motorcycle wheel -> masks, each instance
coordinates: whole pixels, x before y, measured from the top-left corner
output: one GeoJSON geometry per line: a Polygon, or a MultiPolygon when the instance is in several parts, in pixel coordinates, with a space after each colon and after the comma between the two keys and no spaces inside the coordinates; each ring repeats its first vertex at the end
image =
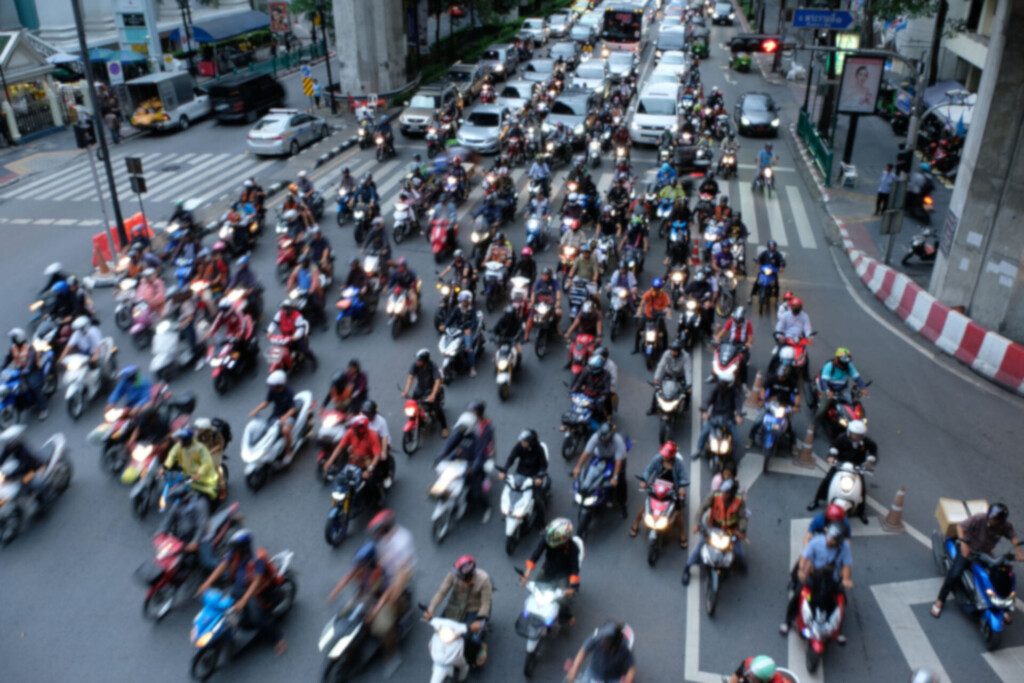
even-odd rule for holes
{"type": "Polygon", "coordinates": [[[152,334],[149,330],[145,330],[133,335],[132,336],[132,340],[137,350],[145,350],[150,344],[152,334]]]}
{"type": "Polygon", "coordinates": [[[767,294],[760,290],[758,291],[758,309],[759,315],[765,315],[770,309],[770,293],[767,294]]]}
{"type": "Polygon", "coordinates": [[[1000,648],[1003,632],[997,632],[993,631],[987,619],[982,616],[981,625],[981,633],[985,646],[988,651],[994,651],[1000,648]]]}
{"type": "Polygon", "coordinates": [[[131,311],[129,306],[122,306],[115,311],[114,320],[116,326],[122,331],[128,331],[131,326],[131,311]]]}
{"type": "Polygon", "coordinates": [[[404,240],[406,236],[406,231],[401,228],[400,224],[396,224],[393,228],[392,233],[392,237],[396,245],[401,244],[404,240]]]}
{"type": "Polygon", "coordinates": [[[354,238],[357,244],[362,244],[365,238],[365,234],[366,230],[364,223],[360,222],[356,227],[354,238]]]}
{"type": "Polygon", "coordinates": [[[620,317],[616,312],[613,316],[609,333],[611,341],[615,341],[618,335],[620,326],[620,317]]]}
{"type": "Polygon", "coordinates": [[[646,367],[648,371],[653,371],[657,363],[656,355],[657,354],[653,353],[646,357],[645,361],[646,367]]]}
{"type": "Polygon", "coordinates": [[[402,318],[396,318],[392,321],[391,328],[391,335],[393,339],[397,339],[401,333],[401,329],[403,325],[402,318]]]}
{"type": "Polygon", "coordinates": [[[190,669],[190,673],[193,679],[201,681],[205,681],[212,677],[216,670],[220,659],[220,645],[216,644],[212,646],[201,650],[194,655],[190,669]]]}
{"type": "Polygon", "coordinates": [[[66,405],[68,413],[72,420],[76,421],[80,418],[84,411],[84,395],[80,392],[76,392],[67,399],[66,405]]]}
{"type": "Polygon", "coordinates": [[[815,652],[812,644],[808,641],[805,664],[808,673],[812,674],[816,672],[821,660],[821,655],[815,652]]]}
{"type": "Polygon", "coordinates": [[[63,460],[59,468],[55,470],[51,483],[52,489],[58,493],[64,493],[70,484],[72,473],[72,467],[69,460],[63,460]]]}
{"type": "Polygon", "coordinates": [[[383,146],[378,146],[376,152],[376,159],[379,163],[383,161],[385,155],[385,151],[383,146]]]}
{"type": "Polygon", "coordinates": [[[531,678],[535,670],[537,659],[536,652],[528,652],[525,659],[523,673],[526,678],[531,678]]]}
{"type": "Polygon", "coordinates": [[[0,546],[5,546],[12,542],[20,532],[21,518],[22,513],[20,509],[14,508],[10,514],[6,515],[0,523],[0,546]]]}
{"type": "Polygon", "coordinates": [[[419,448],[420,444],[420,439],[419,428],[417,428],[409,431],[403,432],[402,443],[402,449],[408,456],[412,456],[419,448]]]}
{"type": "Polygon", "coordinates": [[[777,455],[778,449],[779,438],[775,438],[777,439],[772,443],[771,447],[764,452],[763,465],[763,474],[767,475],[769,471],[769,461],[777,455]]]}
{"type": "Polygon", "coordinates": [[[222,395],[230,388],[230,381],[228,375],[222,372],[214,378],[213,385],[217,394],[222,395]]]}
{"type": "Polygon", "coordinates": [[[771,199],[773,190],[773,183],[765,183],[764,189],[767,199],[771,199]]]}
{"type": "Polygon", "coordinates": [[[352,334],[353,328],[352,318],[347,316],[337,320],[335,327],[336,335],[341,339],[347,339],[352,334]]]}
{"type": "Polygon", "coordinates": [[[714,574],[714,570],[709,569],[708,574],[706,592],[706,612],[709,617],[713,617],[717,606],[718,590],[718,577],[714,574]]]}
{"type": "Polygon", "coordinates": [[[647,558],[648,565],[652,568],[655,566],[660,554],[660,550],[659,541],[656,539],[649,543],[647,558]]]}
{"type": "Polygon", "coordinates": [[[578,514],[577,532],[581,539],[585,539],[588,531],[592,517],[591,513],[588,509],[581,507],[578,514]]]}
{"type": "Polygon", "coordinates": [[[501,401],[507,401],[510,397],[510,384],[500,384],[498,387],[498,394],[501,401]]]}
{"type": "Polygon", "coordinates": [[[669,421],[665,419],[660,420],[659,435],[659,443],[665,443],[669,438],[671,430],[671,426],[669,421]]]}
{"type": "Polygon", "coordinates": [[[948,570],[946,559],[944,544],[944,538],[937,531],[932,533],[932,544],[933,556],[937,569],[940,574],[945,574],[948,570]]]}
{"type": "Polygon", "coordinates": [[[506,537],[505,547],[505,551],[508,556],[512,556],[517,546],[518,538],[514,535],[506,537]]]}
{"type": "Polygon", "coordinates": [[[539,359],[543,359],[547,352],[548,343],[547,334],[544,330],[538,330],[538,335],[535,342],[535,353],[539,359]]]}
{"type": "Polygon", "coordinates": [[[660,238],[666,238],[668,231],[668,223],[667,218],[666,220],[662,220],[658,230],[658,234],[660,238]]]}
{"type": "Polygon", "coordinates": [[[132,499],[132,510],[136,517],[141,520],[146,518],[151,508],[150,491],[145,491],[140,495],[132,499]]]}
{"type": "Polygon", "coordinates": [[[574,434],[570,432],[566,434],[566,435],[563,441],[561,452],[562,452],[562,456],[567,462],[575,456],[577,445],[577,440],[574,434]]]}
{"type": "Polygon", "coordinates": [[[332,518],[328,518],[325,528],[325,540],[332,547],[337,548],[343,543],[347,536],[349,520],[348,512],[332,518]]]}
{"type": "Polygon", "coordinates": [[[297,592],[297,583],[291,574],[285,576],[277,590],[277,601],[271,612],[272,618],[279,619],[289,612],[293,606],[297,592]]]}
{"type": "Polygon", "coordinates": [[[485,303],[486,309],[488,313],[493,313],[497,306],[497,288],[493,288],[487,295],[485,303]]]}
{"type": "Polygon", "coordinates": [[[119,444],[108,444],[102,452],[100,461],[102,466],[113,475],[118,475],[124,468],[127,464],[129,455],[123,445],[119,444]]]}
{"type": "Polygon", "coordinates": [[[723,291],[720,294],[716,307],[716,311],[719,316],[726,319],[733,311],[735,304],[735,297],[733,293],[728,291],[723,291]]]}
{"type": "Polygon", "coordinates": [[[452,518],[452,513],[450,509],[432,523],[432,537],[435,543],[439,545],[443,542],[450,530],[452,518]]]}
{"type": "Polygon", "coordinates": [[[283,262],[276,265],[276,273],[280,282],[283,283],[286,281],[290,273],[290,268],[288,264],[283,262]]]}
{"type": "Polygon", "coordinates": [[[253,492],[256,492],[265,485],[268,477],[266,469],[262,467],[255,470],[246,476],[246,483],[253,492]]]}
{"type": "Polygon", "coordinates": [[[175,590],[171,584],[164,584],[145,600],[143,606],[143,614],[145,618],[154,621],[159,621],[165,617],[171,610],[174,604],[175,590]]]}

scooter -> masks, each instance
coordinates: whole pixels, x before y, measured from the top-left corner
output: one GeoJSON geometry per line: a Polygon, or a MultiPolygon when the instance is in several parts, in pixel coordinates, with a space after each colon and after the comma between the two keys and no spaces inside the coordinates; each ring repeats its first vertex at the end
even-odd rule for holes
{"type": "MultiPolygon", "coordinates": [[[[841,505],[851,517],[863,505],[865,497],[865,477],[872,475],[875,461],[874,456],[868,456],[867,460],[862,467],[849,462],[841,462],[836,465],[836,472],[829,486],[827,497],[828,503],[841,505]]],[[[836,456],[835,449],[830,449],[830,455],[836,456]]]]}
{"type": "Polygon", "coordinates": [[[468,632],[468,625],[462,622],[435,616],[428,622],[434,633],[430,640],[429,647],[432,662],[430,683],[453,683],[457,681],[464,681],[468,676],[470,668],[465,656],[465,638],[468,632]]]}
{"type": "MultiPolygon", "coordinates": [[[[500,502],[500,510],[505,519],[505,550],[508,555],[512,555],[517,545],[531,528],[540,527],[544,522],[544,515],[537,503],[536,497],[547,495],[544,486],[546,478],[532,478],[496,468],[504,474],[505,486],[502,492],[500,502]]],[[[545,459],[545,463],[549,463],[547,444],[541,443],[545,459]]]]}
{"type": "Polygon", "coordinates": [[[790,417],[793,409],[791,406],[782,404],[775,400],[769,399],[765,406],[762,422],[755,431],[753,441],[755,446],[759,446],[763,454],[763,473],[768,474],[770,460],[782,453],[786,453],[792,445],[790,429],[790,417]]]}
{"type": "Polygon", "coordinates": [[[351,464],[347,464],[333,476],[331,497],[332,505],[328,513],[324,531],[325,540],[331,547],[338,548],[347,537],[351,520],[370,507],[368,480],[363,478],[363,469],[351,464]]]}
{"type": "Polygon", "coordinates": [[[524,319],[528,311],[528,307],[531,284],[530,280],[526,277],[522,276],[514,276],[509,279],[509,301],[515,308],[520,319],[524,319]]]}
{"type": "Polygon", "coordinates": [[[830,570],[815,572],[808,584],[800,588],[800,605],[796,619],[796,629],[800,636],[807,641],[806,664],[807,671],[812,674],[816,672],[829,642],[838,638],[845,617],[846,597],[834,580],[830,570]]]}
{"type": "Polygon", "coordinates": [[[938,238],[934,235],[934,231],[929,227],[925,227],[923,230],[913,237],[906,254],[901,261],[901,265],[906,266],[908,265],[912,257],[917,256],[921,263],[934,263],[938,252],[938,238]]]}
{"type": "MultiPolygon", "coordinates": [[[[654,567],[664,546],[668,540],[671,529],[671,521],[682,501],[680,502],[674,482],[662,479],[656,479],[652,487],[648,487],[644,479],[640,474],[635,476],[641,482],[640,491],[646,493],[643,521],[647,532],[648,547],[647,560],[649,567],[654,567]]],[[[685,517],[679,523],[686,524],[685,517]]]]}
{"type": "Polygon", "coordinates": [[[136,517],[141,520],[146,518],[150,510],[158,503],[160,490],[162,485],[161,474],[161,465],[167,449],[158,448],[154,443],[140,441],[135,444],[130,454],[130,459],[121,473],[121,483],[130,486],[129,501],[136,517]]]}
{"type": "Polygon", "coordinates": [[[354,199],[353,195],[354,191],[345,187],[339,187],[337,194],[336,207],[336,220],[339,227],[343,226],[347,220],[353,217],[354,199]]]}
{"type": "Polygon", "coordinates": [[[297,374],[304,366],[309,365],[311,371],[315,372],[317,365],[313,359],[297,351],[292,351],[290,344],[292,340],[286,335],[269,335],[270,347],[265,354],[265,360],[268,366],[268,374],[280,369],[291,375],[297,374]]]}
{"type": "Polygon", "coordinates": [[[488,312],[492,312],[498,308],[501,298],[505,296],[507,288],[507,283],[506,279],[507,269],[505,264],[495,261],[489,261],[484,264],[482,276],[483,276],[483,291],[485,302],[485,306],[488,312]]]}
{"type": "Polygon", "coordinates": [[[396,245],[401,244],[406,238],[419,233],[420,227],[418,223],[414,206],[410,203],[399,200],[396,200],[393,213],[393,220],[392,237],[396,245]]]}
{"type": "Polygon", "coordinates": [[[578,376],[585,368],[590,358],[597,348],[597,341],[594,336],[583,333],[578,333],[569,350],[570,366],[570,371],[574,377],[578,376]]]}
{"type": "MultiPolygon", "coordinates": [[[[866,414],[861,401],[862,389],[854,383],[852,386],[834,393],[830,406],[823,417],[823,423],[829,434],[829,438],[833,441],[840,435],[845,432],[849,423],[855,420],[867,421],[866,414]]],[[[815,388],[815,406],[822,400],[829,400],[818,390],[820,378],[816,377],[814,384],[815,388]]],[[[865,388],[872,383],[866,382],[865,388]]]]}
{"type": "Polygon", "coordinates": [[[760,173],[753,182],[753,191],[763,193],[770,200],[772,193],[775,189],[774,173],[771,166],[766,166],[760,173]]]}
{"type": "Polygon", "coordinates": [[[132,326],[133,312],[133,306],[135,299],[135,292],[138,282],[136,278],[125,277],[118,282],[114,297],[115,304],[114,313],[114,320],[115,324],[121,331],[128,332],[132,326]]]}
{"type": "Polygon", "coordinates": [[[588,144],[588,151],[587,160],[592,168],[596,168],[601,164],[602,147],[600,139],[596,136],[592,136],[588,144]]]}
{"type": "MultiPolygon", "coordinates": [[[[528,593],[524,606],[515,624],[516,633],[526,639],[526,653],[523,670],[524,675],[529,679],[534,673],[541,644],[545,640],[555,637],[564,626],[560,617],[563,612],[563,606],[568,599],[566,595],[567,585],[530,579],[525,586],[528,593]]],[[[571,541],[576,544],[579,550],[579,562],[583,562],[585,555],[584,539],[575,535],[571,541]]],[[[516,568],[516,572],[522,576],[522,570],[516,568]]]]}
{"type": "MultiPolygon", "coordinates": [[[[233,598],[215,589],[208,589],[203,596],[203,607],[193,620],[191,642],[198,649],[192,659],[190,673],[195,680],[207,681],[217,670],[255,639],[259,632],[242,625],[242,618],[230,609],[235,603],[233,598]]],[[[276,569],[275,585],[268,590],[271,594],[272,604],[268,615],[276,621],[281,621],[293,606],[297,588],[291,566],[294,553],[286,550],[274,556],[270,562],[276,569]]]]}
{"type": "Polygon", "coordinates": [[[214,388],[217,393],[223,395],[233,383],[239,381],[243,375],[256,370],[259,356],[258,340],[254,337],[248,340],[241,340],[225,339],[217,346],[212,345],[208,347],[207,363],[211,368],[211,374],[214,388]]]}
{"type": "Polygon", "coordinates": [[[309,440],[312,430],[312,416],[314,405],[311,391],[302,391],[295,394],[295,401],[298,407],[297,415],[292,430],[292,445],[289,451],[285,453],[285,443],[279,421],[268,421],[257,417],[249,421],[243,433],[241,449],[241,458],[244,464],[246,483],[255,492],[262,488],[272,471],[278,471],[288,466],[309,440]]]}
{"type": "Polygon", "coordinates": [[[756,282],[758,297],[758,311],[759,315],[764,315],[773,311],[772,304],[772,299],[778,300],[779,291],[778,282],[778,270],[771,264],[764,264],[759,269],[756,282]]]}
{"type": "Polygon", "coordinates": [[[732,457],[734,446],[731,432],[728,427],[727,418],[720,416],[710,416],[713,426],[702,455],[707,455],[711,461],[712,474],[717,474],[721,472],[725,462],[732,457]]]}
{"type": "Polygon", "coordinates": [[[445,258],[454,252],[458,245],[458,223],[442,217],[431,217],[429,238],[433,255],[436,263],[440,263],[445,258]]]}
{"type": "Polygon", "coordinates": [[[705,605],[708,616],[713,618],[716,607],[721,583],[730,573],[735,559],[734,547],[738,540],[736,536],[719,527],[707,525],[706,518],[702,520],[700,531],[704,537],[705,542],[700,552],[702,572],[707,574],[705,605]]]}
{"type": "MultiPolygon", "coordinates": [[[[162,381],[169,381],[175,374],[193,366],[206,355],[206,351],[201,344],[192,349],[178,328],[175,320],[166,317],[157,324],[151,344],[153,356],[150,365],[150,372],[162,381]]],[[[210,326],[205,320],[194,321],[196,338],[201,340],[210,326]]]]}
{"type": "MultiPolygon", "coordinates": [[[[459,329],[446,329],[444,335],[440,338],[438,346],[443,358],[441,369],[444,383],[449,384],[458,373],[468,372],[470,368],[468,358],[463,345],[463,331],[459,329]]],[[[484,347],[483,332],[483,312],[477,311],[478,325],[474,338],[477,353],[475,358],[479,359],[484,347]]]]}
{"type": "Polygon", "coordinates": [[[641,351],[648,371],[653,371],[661,357],[665,346],[665,341],[658,324],[656,320],[646,319],[644,323],[641,340],[641,351]]]}
{"type": "MultiPolygon", "coordinates": [[[[591,457],[586,467],[573,482],[573,499],[578,508],[578,517],[576,529],[580,537],[585,539],[589,530],[594,517],[600,510],[610,505],[614,492],[610,483],[615,467],[615,459],[591,457]]],[[[623,504],[620,509],[624,518],[627,513],[626,508],[623,504]]]]}
{"type": "Polygon", "coordinates": [[[567,462],[578,457],[582,452],[587,440],[597,426],[593,416],[593,399],[581,392],[577,392],[570,395],[571,408],[562,415],[560,428],[565,434],[562,446],[562,456],[567,462]]]}
{"type": "Polygon", "coordinates": [[[132,304],[131,315],[131,324],[129,332],[132,339],[137,349],[144,349],[149,346],[154,334],[153,328],[156,323],[157,313],[152,310],[148,304],[142,301],[137,301],[132,304]]]}
{"type": "MultiPolygon", "coordinates": [[[[382,649],[382,642],[370,633],[367,616],[373,605],[365,600],[351,601],[346,609],[333,617],[325,626],[321,633],[318,643],[319,650],[326,657],[321,681],[333,683],[352,680],[354,676],[372,662],[382,649]]],[[[414,611],[410,609],[398,617],[399,641],[410,631],[415,620],[414,611]]]]}
{"type": "Polygon", "coordinates": [[[610,296],[610,312],[609,310],[610,324],[609,335],[611,340],[614,341],[622,330],[628,327],[630,320],[634,317],[633,302],[633,297],[630,291],[624,286],[619,286],[612,289],[610,296]]]}
{"type": "Polygon", "coordinates": [[[741,345],[728,342],[722,342],[715,345],[712,363],[712,375],[715,379],[731,384],[740,376],[744,359],[743,349],[741,345]]]}
{"type": "Polygon", "coordinates": [[[694,296],[688,296],[683,305],[678,330],[678,336],[682,341],[687,352],[690,352],[697,343],[699,343],[702,337],[702,314],[700,302],[694,296]]]}
{"type": "MultiPolygon", "coordinates": [[[[435,419],[422,403],[410,397],[405,402],[403,409],[406,419],[403,429],[402,442],[402,449],[409,456],[413,455],[419,448],[422,442],[423,433],[430,431],[435,426],[435,419]]],[[[436,398],[439,403],[443,401],[443,389],[436,398]]]]}
{"type": "Polygon", "coordinates": [[[0,546],[5,546],[12,542],[21,532],[28,521],[40,516],[48,510],[56,500],[69,486],[73,470],[67,451],[66,440],[63,434],[57,433],[44,443],[41,450],[43,454],[48,454],[46,466],[40,475],[42,484],[41,493],[31,492],[19,477],[11,478],[19,464],[15,458],[9,457],[0,469],[0,546]]]}
{"type": "Polygon", "coordinates": [[[519,373],[520,359],[514,343],[502,343],[497,348],[494,355],[495,377],[499,398],[504,401],[510,397],[512,379],[519,373]]]}
{"type": "Polygon", "coordinates": [[[553,301],[546,299],[538,299],[534,304],[531,313],[533,317],[533,327],[536,333],[536,338],[534,344],[535,352],[538,358],[543,359],[547,352],[550,340],[556,335],[558,322],[555,317],[553,301]]]}
{"type": "Polygon", "coordinates": [[[372,331],[375,306],[361,296],[360,289],[356,287],[347,287],[342,290],[341,295],[336,304],[335,332],[340,339],[347,339],[355,329],[360,328],[367,334],[372,331]]]}
{"type": "MultiPolygon", "coordinates": [[[[439,476],[429,490],[429,496],[436,501],[431,517],[433,540],[439,544],[447,537],[455,521],[462,519],[468,509],[468,497],[469,487],[466,477],[469,464],[463,460],[444,460],[436,465],[434,469],[439,476]]],[[[493,463],[488,461],[493,468],[493,463]]]]}
{"type": "Polygon", "coordinates": [[[719,295],[716,304],[716,312],[722,318],[726,318],[730,316],[735,307],[738,282],[735,271],[731,269],[726,269],[719,274],[719,295]]]}
{"type": "Polygon", "coordinates": [[[91,367],[89,357],[78,353],[71,354],[62,361],[64,370],[63,381],[66,388],[65,401],[69,416],[75,421],[80,418],[87,403],[92,401],[104,388],[116,379],[117,371],[117,349],[110,337],[101,340],[99,358],[95,367],[91,367]]]}
{"type": "Polygon", "coordinates": [[[546,215],[540,215],[532,214],[527,218],[525,227],[526,233],[526,246],[530,247],[536,251],[545,249],[548,243],[549,236],[548,234],[550,221],[550,217],[546,215]]]}
{"type": "Polygon", "coordinates": [[[656,389],[655,398],[656,413],[660,420],[659,433],[659,443],[663,443],[669,439],[677,418],[689,407],[689,396],[686,386],[676,378],[667,376],[659,384],[655,384],[656,389]]]}
{"type": "MultiPolygon", "coordinates": [[[[397,339],[403,329],[412,326],[413,321],[412,316],[419,311],[410,311],[408,293],[405,288],[396,285],[390,293],[386,302],[385,311],[388,317],[388,324],[391,329],[391,335],[393,339],[397,339]]],[[[417,289],[419,284],[417,281],[417,289]]]]}

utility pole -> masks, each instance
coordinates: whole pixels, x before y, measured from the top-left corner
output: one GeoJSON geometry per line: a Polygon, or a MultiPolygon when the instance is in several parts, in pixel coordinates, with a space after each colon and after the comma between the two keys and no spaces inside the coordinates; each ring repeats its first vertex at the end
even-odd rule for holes
{"type": "MultiPolygon", "coordinates": [[[[122,246],[127,246],[128,241],[117,193],[116,183],[114,177],[99,102],[96,95],[95,83],[88,52],[81,9],[80,0],[70,0],[72,5],[74,18],[81,57],[87,80],[89,97],[93,108],[93,114],[92,118],[99,144],[102,151],[106,177],[108,181],[119,241],[122,246]]],[[[97,199],[102,202],[102,195],[97,199]]]]}
{"type": "Polygon", "coordinates": [[[334,86],[330,61],[327,33],[327,24],[324,14],[324,0],[317,0],[317,14],[320,24],[328,84],[327,89],[327,96],[330,102],[332,115],[338,115],[337,104],[334,95],[334,86]]]}
{"type": "Polygon", "coordinates": [[[186,45],[186,54],[188,65],[188,70],[191,76],[195,77],[194,53],[193,42],[193,34],[191,22],[191,13],[189,0],[178,0],[179,10],[180,8],[183,29],[186,45]]]}

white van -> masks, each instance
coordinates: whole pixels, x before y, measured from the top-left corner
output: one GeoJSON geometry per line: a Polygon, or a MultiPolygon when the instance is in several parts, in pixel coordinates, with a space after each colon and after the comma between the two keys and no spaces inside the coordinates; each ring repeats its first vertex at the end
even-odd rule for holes
{"type": "Polygon", "coordinates": [[[133,110],[130,121],[135,128],[152,130],[187,129],[191,123],[210,115],[211,107],[208,95],[196,87],[191,75],[185,72],[161,72],[143,76],[127,81],[126,86],[133,110]]]}
{"type": "Polygon", "coordinates": [[[650,84],[642,90],[637,100],[629,128],[632,142],[642,144],[657,144],[660,137],[665,130],[678,131],[679,125],[679,103],[680,85],[667,83],[650,84]]]}

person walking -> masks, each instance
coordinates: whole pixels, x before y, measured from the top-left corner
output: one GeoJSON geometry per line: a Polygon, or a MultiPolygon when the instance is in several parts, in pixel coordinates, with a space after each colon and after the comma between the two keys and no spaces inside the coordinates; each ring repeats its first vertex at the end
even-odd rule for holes
{"type": "Polygon", "coordinates": [[[314,78],[313,81],[313,91],[314,105],[317,110],[321,107],[322,88],[320,84],[319,80],[314,78]]]}
{"type": "Polygon", "coordinates": [[[108,109],[104,117],[104,122],[110,130],[113,144],[119,144],[121,139],[120,134],[121,124],[120,119],[117,114],[113,109],[108,109]]]}
{"type": "Polygon", "coordinates": [[[886,164],[886,165],[881,175],[877,191],[874,215],[880,215],[887,207],[889,198],[896,178],[893,169],[893,164],[886,164]]]}

